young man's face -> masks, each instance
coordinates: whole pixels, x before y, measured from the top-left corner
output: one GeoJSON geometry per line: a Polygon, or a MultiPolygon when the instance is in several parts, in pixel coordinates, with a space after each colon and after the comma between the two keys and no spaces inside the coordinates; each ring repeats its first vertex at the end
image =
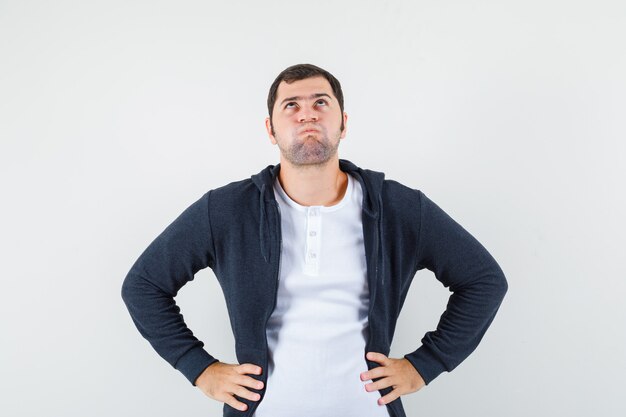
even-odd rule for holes
{"type": "Polygon", "coordinates": [[[347,113],[342,113],[337,100],[328,81],[322,75],[293,82],[289,85],[283,81],[279,85],[273,111],[272,122],[266,117],[266,128],[272,143],[278,145],[282,157],[294,165],[308,165],[323,164],[336,155],[340,139],[345,137],[346,131],[347,113]],[[343,117],[344,129],[340,130],[343,117]],[[274,133],[271,132],[273,123],[274,133]]]}

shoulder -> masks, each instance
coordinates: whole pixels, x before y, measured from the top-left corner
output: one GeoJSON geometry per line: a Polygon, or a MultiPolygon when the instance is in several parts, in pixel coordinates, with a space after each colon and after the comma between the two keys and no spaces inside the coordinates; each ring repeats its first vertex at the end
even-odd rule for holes
{"type": "Polygon", "coordinates": [[[253,191],[258,189],[254,183],[250,178],[240,180],[231,182],[222,186],[210,190],[212,200],[213,199],[217,199],[230,198],[248,194],[253,191]]]}
{"type": "Polygon", "coordinates": [[[250,178],[234,181],[219,187],[211,189],[207,192],[208,206],[212,222],[226,221],[235,217],[247,214],[254,214],[258,210],[260,193],[257,186],[250,178]]]}
{"type": "Polygon", "coordinates": [[[422,192],[418,189],[413,188],[392,179],[384,179],[382,188],[383,200],[392,201],[395,203],[399,200],[403,200],[412,203],[419,203],[422,192]]]}

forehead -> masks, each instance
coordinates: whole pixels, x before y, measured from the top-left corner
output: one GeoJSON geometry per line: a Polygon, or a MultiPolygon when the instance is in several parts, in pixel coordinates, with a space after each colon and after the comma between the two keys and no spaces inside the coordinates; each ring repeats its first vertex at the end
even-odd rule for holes
{"type": "Polygon", "coordinates": [[[279,84],[277,91],[276,102],[278,103],[286,97],[301,96],[308,96],[315,93],[324,93],[328,94],[332,97],[334,97],[330,84],[322,75],[301,80],[295,81],[289,84],[283,81],[279,84]]]}

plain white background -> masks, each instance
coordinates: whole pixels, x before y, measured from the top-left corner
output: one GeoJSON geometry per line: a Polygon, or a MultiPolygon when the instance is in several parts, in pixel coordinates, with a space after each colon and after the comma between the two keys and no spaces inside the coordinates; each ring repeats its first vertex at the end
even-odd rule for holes
{"type": "MultiPolygon", "coordinates": [[[[0,308],[0,413],[4,416],[221,416],[222,404],[209,399],[158,356],[136,330],[120,296],[121,282],[138,255],[180,212],[208,190],[247,177],[278,161],[278,148],[270,144],[264,129],[267,90],[277,74],[291,64],[309,62],[331,71],[343,84],[349,118],[347,134],[338,155],[426,193],[486,246],[505,272],[511,286],[499,313],[478,349],[452,373],[444,373],[425,389],[402,398],[409,416],[587,416],[623,416],[626,412],[622,392],[625,385],[626,317],[624,272],[626,128],[626,5],[620,1],[232,1],[0,1],[0,241],[2,293],[0,308]]],[[[176,298],[188,324],[210,352],[223,361],[235,362],[233,339],[221,291],[211,270],[205,269],[176,298]]],[[[417,348],[424,333],[435,326],[449,294],[426,269],[416,275],[398,325],[391,356],[398,357],[417,348]]]]}

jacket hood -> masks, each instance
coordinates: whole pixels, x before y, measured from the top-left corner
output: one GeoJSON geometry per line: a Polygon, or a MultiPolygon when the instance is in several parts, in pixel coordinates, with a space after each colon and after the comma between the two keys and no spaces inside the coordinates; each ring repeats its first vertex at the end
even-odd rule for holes
{"type": "MultiPolygon", "coordinates": [[[[363,192],[363,211],[376,220],[382,215],[382,200],[381,193],[385,174],[381,172],[363,169],[346,159],[339,159],[339,166],[341,170],[354,176],[361,184],[363,192]]],[[[259,190],[260,216],[260,231],[261,247],[264,259],[269,262],[268,244],[269,238],[269,226],[265,206],[267,202],[272,202],[277,205],[274,193],[273,186],[280,169],[280,163],[273,165],[269,165],[258,173],[251,176],[252,180],[259,190]]]]}

